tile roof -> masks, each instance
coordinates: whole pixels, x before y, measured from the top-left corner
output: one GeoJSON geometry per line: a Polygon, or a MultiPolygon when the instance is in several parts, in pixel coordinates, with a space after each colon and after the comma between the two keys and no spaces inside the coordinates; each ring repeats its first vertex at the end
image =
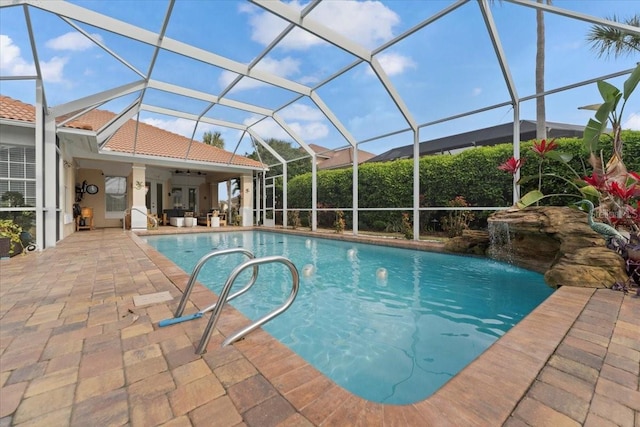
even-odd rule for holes
{"type": "MultiPolygon", "coordinates": [[[[112,137],[105,146],[105,150],[116,152],[189,160],[248,167],[263,169],[263,164],[243,156],[235,155],[225,150],[196,141],[192,141],[188,138],[135,120],[128,120],[112,137]]],[[[35,122],[35,107],[5,96],[0,95],[0,118],[29,122],[35,122]]],[[[91,110],[74,121],[67,123],[64,127],[97,131],[116,117],[115,113],[103,110],[91,110]]]]}
{"type": "Polygon", "coordinates": [[[0,118],[20,121],[29,122],[35,122],[35,110],[34,106],[13,99],[9,97],[0,95],[0,118]]]}
{"type": "MultiPolygon", "coordinates": [[[[353,149],[352,147],[333,150],[327,148],[316,144],[309,144],[309,147],[318,153],[318,169],[335,169],[347,167],[351,167],[353,163],[353,149]]],[[[358,150],[358,164],[362,163],[376,156],[375,154],[362,150],[358,150]]]]}

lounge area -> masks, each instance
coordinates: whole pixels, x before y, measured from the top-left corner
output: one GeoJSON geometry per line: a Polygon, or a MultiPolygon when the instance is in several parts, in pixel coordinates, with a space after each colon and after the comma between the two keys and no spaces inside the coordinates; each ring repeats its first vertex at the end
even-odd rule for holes
{"type": "Polygon", "coordinates": [[[173,209],[167,209],[163,210],[162,221],[161,220],[162,225],[168,225],[176,227],[193,227],[197,226],[212,227],[216,227],[227,226],[227,214],[216,209],[212,209],[205,213],[201,213],[196,216],[194,212],[189,210],[175,208],[173,209]]]}

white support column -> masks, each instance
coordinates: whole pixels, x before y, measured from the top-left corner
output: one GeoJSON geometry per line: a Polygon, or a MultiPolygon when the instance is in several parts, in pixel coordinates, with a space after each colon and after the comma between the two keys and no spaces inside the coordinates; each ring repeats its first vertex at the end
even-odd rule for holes
{"type": "Polygon", "coordinates": [[[262,177],[262,196],[261,211],[262,225],[264,225],[264,222],[266,218],[266,172],[263,172],[262,177]]]}
{"type": "Polygon", "coordinates": [[[36,184],[36,209],[35,213],[36,221],[36,243],[39,248],[46,248],[45,235],[44,206],[45,166],[44,161],[44,125],[43,96],[42,82],[39,79],[36,83],[35,123],[35,133],[34,137],[35,143],[36,171],[35,170],[36,184]]]}
{"type": "Polygon", "coordinates": [[[132,183],[131,185],[133,194],[132,197],[131,222],[131,230],[140,229],[147,229],[147,218],[146,214],[147,210],[146,203],[146,198],[145,183],[146,177],[145,173],[146,169],[146,165],[137,164],[132,165],[132,183]]]}
{"type": "Polygon", "coordinates": [[[317,158],[314,152],[311,158],[312,164],[312,206],[311,229],[313,231],[317,231],[317,164],[316,160],[317,158]]]}
{"type": "Polygon", "coordinates": [[[53,116],[45,115],[44,120],[44,139],[43,143],[44,177],[43,183],[44,197],[44,247],[55,247],[58,237],[58,180],[62,178],[58,177],[57,156],[56,131],[55,119],[53,116]]]}
{"type": "MultiPolygon", "coordinates": [[[[287,179],[288,174],[287,163],[284,163],[283,166],[283,221],[283,226],[286,230],[288,222],[288,201],[287,194],[288,190],[287,179]]],[[[274,190],[275,192],[275,185],[274,190]]]]}
{"type": "Polygon", "coordinates": [[[242,221],[241,225],[247,227],[252,225],[253,221],[253,211],[252,207],[253,193],[253,179],[252,175],[242,175],[240,178],[240,193],[241,205],[239,211],[242,217],[242,221]]]}
{"type": "Polygon", "coordinates": [[[359,208],[358,199],[358,167],[359,169],[358,160],[358,149],[356,145],[353,149],[352,181],[352,212],[353,224],[352,231],[353,235],[358,235],[358,225],[359,217],[358,206],[359,208]]]}
{"type": "Polygon", "coordinates": [[[413,157],[413,240],[419,240],[420,210],[419,212],[420,190],[420,172],[419,165],[420,167],[419,146],[419,137],[418,130],[414,128],[413,134],[414,136],[413,157]]]}
{"type": "Polygon", "coordinates": [[[253,195],[254,199],[255,213],[255,221],[254,225],[262,225],[262,207],[261,203],[262,199],[261,194],[262,196],[262,180],[263,172],[259,172],[255,178],[255,194],[253,195]]]}
{"type": "MultiPolygon", "coordinates": [[[[513,127],[513,156],[516,160],[520,160],[520,128],[519,105],[519,101],[515,101],[513,105],[514,116],[513,127]]],[[[520,170],[519,168],[513,176],[513,204],[515,205],[520,199],[520,185],[517,183],[520,179],[520,170]]]]}

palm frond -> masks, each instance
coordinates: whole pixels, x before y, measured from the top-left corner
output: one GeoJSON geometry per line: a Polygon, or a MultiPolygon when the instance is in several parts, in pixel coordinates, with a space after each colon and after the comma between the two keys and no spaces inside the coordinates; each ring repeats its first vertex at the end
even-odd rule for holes
{"type": "MultiPolygon", "coordinates": [[[[640,37],[636,34],[630,34],[619,29],[604,25],[593,25],[587,36],[587,41],[592,44],[592,48],[599,57],[618,57],[640,52],[640,37]]],[[[625,20],[624,23],[631,26],[640,27],[640,15],[636,15],[625,20]]],[[[608,19],[612,21],[620,22],[615,15],[608,19]]]]}

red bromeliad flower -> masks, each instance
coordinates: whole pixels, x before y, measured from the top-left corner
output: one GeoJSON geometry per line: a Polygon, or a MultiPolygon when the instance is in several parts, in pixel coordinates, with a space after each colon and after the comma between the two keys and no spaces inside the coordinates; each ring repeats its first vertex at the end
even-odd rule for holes
{"type": "Polygon", "coordinates": [[[557,148],[559,146],[555,143],[555,139],[548,142],[544,139],[540,141],[534,141],[532,148],[533,151],[541,157],[545,157],[545,154],[557,148]]]}
{"type": "Polygon", "coordinates": [[[517,160],[513,157],[512,157],[498,167],[498,169],[509,172],[514,176],[523,164],[524,163],[524,159],[517,159],[517,160]]]}
{"type": "Polygon", "coordinates": [[[636,184],[631,185],[627,187],[628,186],[623,186],[614,181],[608,185],[607,191],[614,196],[619,198],[626,202],[633,197],[636,193],[636,184]]]}
{"type": "Polygon", "coordinates": [[[637,182],[640,182],[640,174],[639,174],[635,172],[630,171],[629,170],[628,175],[637,182]]]}
{"type": "Polygon", "coordinates": [[[591,176],[587,177],[583,177],[583,180],[588,184],[594,187],[599,190],[604,188],[605,182],[605,178],[606,177],[598,175],[595,171],[591,176]]]}

